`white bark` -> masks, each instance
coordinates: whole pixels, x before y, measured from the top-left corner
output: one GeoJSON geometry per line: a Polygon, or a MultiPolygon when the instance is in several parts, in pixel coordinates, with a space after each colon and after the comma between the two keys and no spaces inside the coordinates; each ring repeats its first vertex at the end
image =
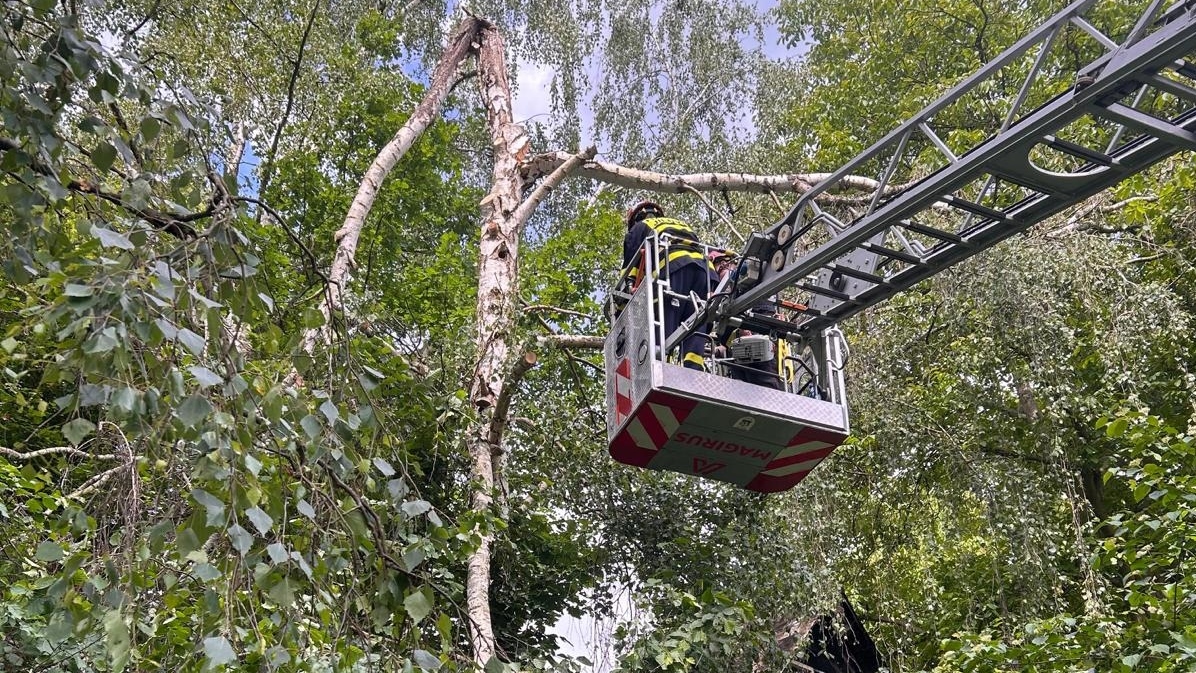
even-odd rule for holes
{"type": "MultiPolygon", "coordinates": [[[[478,56],[479,81],[490,130],[494,159],[492,188],[480,204],[482,224],[478,270],[477,329],[475,339],[477,362],[470,389],[470,400],[479,417],[466,438],[473,469],[472,509],[480,515],[491,511],[496,485],[502,483],[501,443],[510,397],[509,389],[535,362],[534,356],[521,360],[509,373],[507,369],[514,333],[518,291],[518,251],[523,228],[536,207],[570,172],[595,155],[592,147],[574,156],[564,154],[561,161],[524,202],[520,197],[524,182],[518,169],[530,151],[530,142],[523,127],[514,122],[502,37],[492,25],[480,30],[478,56]]],[[[482,668],[497,652],[491,617],[489,599],[492,535],[487,532],[467,564],[466,595],[471,640],[475,663],[482,668]]]]}
{"type": "MultiPolygon", "coordinates": [[[[660,192],[677,193],[724,190],[759,193],[781,192],[803,193],[819,182],[829,177],[831,173],[801,173],[774,175],[763,175],[744,173],[724,173],[670,174],[643,170],[610,163],[590,160],[585,162],[576,172],[581,176],[624,187],[660,192]]],[[[533,156],[520,167],[526,179],[534,179],[555,170],[571,157],[568,153],[559,151],[533,156]]],[[[875,191],[879,186],[879,181],[861,176],[845,176],[839,184],[844,187],[865,191],[875,191]]],[[[885,193],[901,189],[899,185],[890,185],[885,193]]]]}
{"type": "Polygon", "coordinates": [[[332,316],[342,308],[345,287],[354,264],[356,251],[362,229],[383,182],[389,173],[431,123],[439,114],[444,101],[454,84],[454,76],[460,64],[472,50],[482,22],[470,16],[461,23],[454,38],[442,55],[434,71],[424,97],[403,126],[380,152],[363,177],[342,227],[333,235],[337,246],[328,276],[329,282],[321,308],[324,318],[324,327],[306,330],[302,344],[304,351],[311,353],[320,338],[328,342],[332,316]]]}
{"type": "Polygon", "coordinates": [[[541,336],[537,338],[537,343],[545,346],[549,346],[563,349],[590,350],[599,350],[603,348],[605,339],[601,336],[583,335],[554,334],[541,336]]]}
{"type": "MultiPolygon", "coordinates": [[[[513,215],[519,206],[522,183],[518,173],[518,160],[528,152],[529,140],[521,126],[514,124],[501,35],[493,27],[488,26],[481,31],[478,59],[479,79],[490,128],[494,159],[492,188],[481,204],[482,227],[480,245],[476,336],[477,362],[470,392],[470,400],[479,416],[468,436],[468,448],[473,465],[472,508],[480,514],[490,513],[496,481],[493,462],[498,447],[491,443],[491,428],[497,403],[501,395],[514,324],[514,308],[517,295],[517,260],[520,226],[513,215]]],[[[489,599],[492,534],[485,531],[476,551],[470,557],[467,570],[466,595],[472,649],[477,667],[483,667],[496,653],[489,599]]]]}

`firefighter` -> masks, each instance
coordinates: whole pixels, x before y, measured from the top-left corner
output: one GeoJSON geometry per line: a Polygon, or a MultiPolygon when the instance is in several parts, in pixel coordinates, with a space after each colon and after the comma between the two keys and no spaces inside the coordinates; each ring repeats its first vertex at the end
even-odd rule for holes
{"type": "MultiPolygon", "coordinates": [[[[623,248],[623,269],[630,267],[642,245],[654,233],[659,236],[668,236],[668,246],[661,245],[658,252],[657,267],[666,273],[671,291],[678,296],[664,297],[665,336],[672,334],[694,311],[693,302],[686,299],[693,293],[704,300],[718,278],[713,266],[706,258],[702,244],[691,226],[679,220],[667,218],[659,205],[650,201],[644,201],[631,208],[626,217],[627,228],[623,248]]],[[[687,368],[704,370],[706,334],[696,333],[686,338],[682,345],[682,365],[687,368]]],[[[628,277],[634,286],[644,279],[640,277],[644,265],[641,259],[635,267],[628,269],[628,277]]]]}
{"type": "MultiPolygon", "coordinates": [[[[772,357],[765,361],[749,362],[745,363],[731,362],[729,367],[731,378],[776,390],[785,390],[784,385],[778,373],[779,369],[776,359],[776,345],[774,339],[771,345],[772,357]]],[[[734,282],[737,262],[735,255],[722,250],[714,250],[708,255],[721,280],[730,276],[734,282]]],[[[755,314],[770,317],[777,317],[777,297],[773,296],[756,304],[751,310],[755,314]]],[[[732,342],[743,336],[750,336],[752,332],[743,329],[734,331],[726,338],[726,345],[718,346],[718,352],[726,354],[732,342]]]]}

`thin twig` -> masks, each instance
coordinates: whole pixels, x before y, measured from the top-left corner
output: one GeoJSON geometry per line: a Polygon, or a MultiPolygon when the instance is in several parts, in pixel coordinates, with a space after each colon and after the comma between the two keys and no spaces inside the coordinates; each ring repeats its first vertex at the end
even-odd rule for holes
{"type": "Polygon", "coordinates": [[[736,237],[741,245],[746,243],[746,238],[737,231],[733,222],[723,213],[714,206],[701,192],[691,185],[685,184],[683,187],[697,197],[709,211],[717,215],[727,226],[730,233],[736,237]]]}

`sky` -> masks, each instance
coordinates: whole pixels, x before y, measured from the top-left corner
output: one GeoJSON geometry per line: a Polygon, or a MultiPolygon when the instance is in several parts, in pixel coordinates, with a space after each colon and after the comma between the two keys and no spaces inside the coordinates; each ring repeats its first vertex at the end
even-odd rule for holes
{"type": "MultiPolygon", "coordinates": [[[[550,91],[555,72],[552,67],[521,60],[518,64],[515,80],[517,86],[512,103],[514,117],[517,122],[547,122],[551,115],[550,91]]],[[[807,45],[789,47],[782,42],[780,33],[775,24],[770,21],[765,30],[763,44],[757,44],[753,41],[745,44],[748,48],[759,48],[764,56],[773,61],[799,57],[809,49],[807,45]]],[[[593,143],[593,114],[588,104],[592,96],[591,92],[586,95],[580,110],[581,122],[581,147],[593,143]]],[[[593,83],[601,80],[601,56],[596,54],[587,68],[588,80],[593,83]]],[[[737,120],[739,129],[747,132],[749,136],[753,134],[755,126],[749,109],[745,109],[743,115],[737,120]]],[[[776,0],[756,0],[756,6],[762,12],[770,10],[777,5],[776,0]]]]}

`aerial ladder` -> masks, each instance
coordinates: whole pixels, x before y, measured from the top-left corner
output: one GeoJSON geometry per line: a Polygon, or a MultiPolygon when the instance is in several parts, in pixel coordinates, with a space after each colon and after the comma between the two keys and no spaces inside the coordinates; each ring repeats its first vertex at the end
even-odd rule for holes
{"type": "Polygon", "coordinates": [[[1115,37],[1100,29],[1101,4],[1094,0],[1078,0],[1059,12],[966,79],[803,194],[781,221],[748,237],[736,270],[705,297],[672,295],[664,270],[653,268],[668,240],[649,239],[637,257],[648,279],[632,290],[620,278],[607,303],[613,326],[605,342],[609,451],[621,463],[715,479],[763,493],[791,489],[850,435],[844,373],[847,345],[837,325],[846,319],[1182,151],[1196,149],[1196,0],[1171,3],[1149,0],[1132,26],[1115,37]],[[726,376],[716,361],[710,373],[683,368],[669,359],[686,337],[701,331],[713,342],[736,328],[775,338],[786,390],[768,389],[726,376]],[[935,130],[936,120],[960,106],[991,99],[1012,81],[1017,88],[997,133],[962,149],[935,130]],[[847,219],[818,204],[818,196],[842,193],[862,175],[874,178],[870,194],[847,219]],[[663,333],[665,301],[689,301],[695,306],[695,317],[672,334],[663,333]],[[788,319],[758,314],[753,308],[774,297],[799,296],[788,319]],[[1075,67],[1076,53],[1088,54],[1086,64],[1075,67]]]}

